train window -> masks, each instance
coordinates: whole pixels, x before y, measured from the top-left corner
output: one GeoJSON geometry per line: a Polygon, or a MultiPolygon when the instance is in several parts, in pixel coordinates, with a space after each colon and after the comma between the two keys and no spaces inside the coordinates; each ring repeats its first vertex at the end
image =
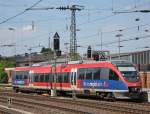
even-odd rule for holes
{"type": "Polygon", "coordinates": [[[21,80],[23,79],[23,75],[18,75],[18,79],[21,80]]]}
{"type": "Polygon", "coordinates": [[[34,82],[39,82],[39,76],[40,75],[36,74],[34,76],[34,82]]]}
{"type": "Polygon", "coordinates": [[[101,68],[100,73],[100,79],[104,80],[108,80],[109,78],[109,69],[107,68],[101,68]]]}
{"type": "Polygon", "coordinates": [[[52,82],[55,82],[54,76],[55,78],[56,76],[56,82],[58,82],[57,80],[58,80],[57,74],[58,75],[57,73],[52,73],[52,77],[51,75],[50,80],[52,80],[52,82]]]}
{"type": "Polygon", "coordinates": [[[28,79],[28,77],[25,73],[24,78],[24,79],[28,79]]]}
{"type": "Polygon", "coordinates": [[[112,80],[119,80],[119,78],[117,74],[112,70],[110,69],[109,75],[109,79],[112,80]]]}
{"type": "Polygon", "coordinates": [[[61,83],[62,81],[63,83],[62,79],[62,75],[60,74],[61,73],[57,74],[57,82],[61,83]]]}
{"type": "Polygon", "coordinates": [[[69,81],[69,74],[70,73],[66,72],[64,74],[63,73],[64,83],[68,83],[69,81]]]}
{"type": "Polygon", "coordinates": [[[76,85],[76,79],[77,75],[76,77],[76,71],[74,74],[74,85],[76,85]]]}
{"type": "Polygon", "coordinates": [[[86,79],[91,80],[92,80],[92,73],[94,69],[89,68],[87,69],[86,70],[86,79]]]}
{"type": "Polygon", "coordinates": [[[44,82],[44,74],[41,74],[40,77],[40,82],[44,82]]]}
{"type": "Polygon", "coordinates": [[[50,82],[54,82],[54,75],[50,73],[49,76],[49,78],[50,82]]]}
{"type": "Polygon", "coordinates": [[[83,80],[85,76],[85,69],[81,68],[83,69],[79,69],[78,72],[78,77],[79,79],[83,80]]]}
{"type": "Polygon", "coordinates": [[[95,68],[95,70],[93,70],[93,80],[100,80],[100,69],[99,68],[95,68]]]}
{"type": "Polygon", "coordinates": [[[20,72],[19,73],[19,78],[20,80],[24,79],[24,72],[22,71],[20,72]]]}
{"type": "Polygon", "coordinates": [[[49,74],[45,74],[45,81],[43,82],[49,82],[49,74]]]}
{"type": "Polygon", "coordinates": [[[16,79],[19,79],[19,75],[16,75],[16,79]]]}
{"type": "MultiPolygon", "coordinates": [[[[56,82],[58,82],[58,73],[54,74],[53,75],[54,78],[56,75],[56,82]]],[[[54,79],[54,81],[55,81],[55,80],[54,79]]]]}
{"type": "Polygon", "coordinates": [[[22,74],[24,74],[24,79],[28,79],[29,72],[27,71],[26,71],[22,74]]]}
{"type": "Polygon", "coordinates": [[[14,70],[12,73],[12,80],[15,80],[16,78],[16,72],[14,70]]]}

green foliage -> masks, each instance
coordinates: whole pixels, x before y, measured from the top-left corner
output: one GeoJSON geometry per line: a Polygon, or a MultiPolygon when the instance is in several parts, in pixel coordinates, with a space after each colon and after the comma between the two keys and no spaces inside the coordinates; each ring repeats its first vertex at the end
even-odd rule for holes
{"type": "Polygon", "coordinates": [[[70,54],[72,53],[68,54],[70,55],[71,60],[79,60],[81,57],[79,53],[70,54]]]}
{"type": "Polygon", "coordinates": [[[54,53],[51,48],[46,48],[44,47],[41,49],[41,53],[46,54],[53,54],[54,53]]]}
{"type": "Polygon", "coordinates": [[[4,68],[10,68],[15,66],[15,60],[10,59],[6,58],[1,58],[0,61],[0,83],[7,83],[7,79],[8,77],[4,70],[6,69],[4,68]]]}
{"type": "Polygon", "coordinates": [[[8,78],[7,74],[3,71],[1,72],[0,73],[0,83],[7,83],[8,82],[8,78]]]}

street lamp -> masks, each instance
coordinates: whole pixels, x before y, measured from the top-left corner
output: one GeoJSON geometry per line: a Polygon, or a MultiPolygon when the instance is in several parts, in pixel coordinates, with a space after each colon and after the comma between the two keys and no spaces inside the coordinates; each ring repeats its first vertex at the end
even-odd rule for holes
{"type": "MultiPolygon", "coordinates": [[[[15,35],[14,31],[15,33],[15,28],[11,27],[9,27],[8,30],[13,32],[13,38],[11,38],[15,40],[15,35]]],[[[16,44],[14,40],[14,47],[15,55],[13,56],[16,56],[16,44]]]]}
{"type": "Polygon", "coordinates": [[[124,36],[121,34],[117,34],[116,37],[118,37],[118,49],[119,53],[118,56],[120,61],[120,48],[124,46],[120,46],[120,37],[124,36]]]}

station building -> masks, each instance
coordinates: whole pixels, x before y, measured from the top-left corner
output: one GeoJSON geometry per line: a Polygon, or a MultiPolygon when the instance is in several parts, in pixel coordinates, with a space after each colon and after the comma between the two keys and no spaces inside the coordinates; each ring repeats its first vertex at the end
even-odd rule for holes
{"type": "MultiPolygon", "coordinates": [[[[137,66],[140,72],[141,71],[150,71],[150,50],[143,50],[145,51],[140,51],[125,53],[121,53],[120,55],[120,59],[123,60],[127,60],[131,62],[137,66]]],[[[111,54],[110,57],[111,55],[111,59],[115,60],[119,59],[119,55],[117,54],[111,54]]]]}

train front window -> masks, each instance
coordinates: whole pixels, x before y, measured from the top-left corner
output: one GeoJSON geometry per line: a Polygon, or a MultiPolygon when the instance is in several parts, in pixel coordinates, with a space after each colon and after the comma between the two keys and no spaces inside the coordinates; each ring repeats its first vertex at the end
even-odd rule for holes
{"type": "Polygon", "coordinates": [[[134,82],[138,80],[138,76],[139,77],[137,72],[135,68],[133,67],[118,67],[119,71],[121,72],[123,77],[130,82],[134,82]]]}

